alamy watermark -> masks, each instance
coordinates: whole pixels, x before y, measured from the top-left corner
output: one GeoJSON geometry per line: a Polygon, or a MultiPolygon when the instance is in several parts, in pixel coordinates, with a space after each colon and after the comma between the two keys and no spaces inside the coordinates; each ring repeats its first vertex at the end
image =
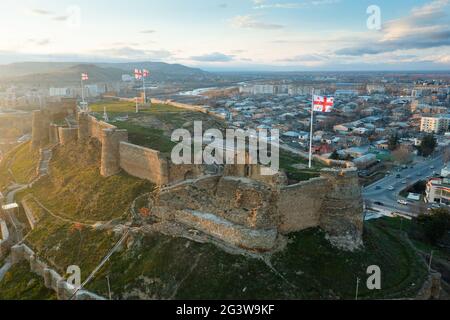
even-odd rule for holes
{"type": "Polygon", "coordinates": [[[71,29],[76,30],[81,28],[81,9],[78,5],[73,5],[66,8],[66,24],[69,29],[71,29]]]}
{"type": "Polygon", "coordinates": [[[77,289],[81,288],[81,269],[79,266],[75,265],[72,265],[68,267],[66,272],[68,276],[67,281],[67,283],[71,284],[73,286],[77,289]]]}
{"type": "Polygon", "coordinates": [[[367,28],[370,30],[377,30],[377,31],[381,30],[382,23],[381,12],[381,8],[376,5],[372,5],[368,7],[366,12],[369,16],[367,20],[367,28]]]}
{"type": "Polygon", "coordinates": [[[178,143],[173,149],[171,155],[171,159],[173,163],[178,165],[185,164],[191,164],[222,165],[226,164],[245,165],[261,165],[261,175],[269,176],[278,173],[279,169],[279,130],[275,129],[268,130],[264,129],[259,130],[249,129],[245,130],[241,129],[225,129],[225,138],[222,131],[218,129],[209,129],[203,132],[203,126],[201,120],[194,123],[194,134],[185,129],[177,129],[172,133],[171,140],[178,143]]]}

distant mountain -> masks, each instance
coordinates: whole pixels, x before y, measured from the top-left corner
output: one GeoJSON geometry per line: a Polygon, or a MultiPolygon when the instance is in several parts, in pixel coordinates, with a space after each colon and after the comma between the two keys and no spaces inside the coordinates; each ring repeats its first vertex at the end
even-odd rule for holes
{"type": "Polygon", "coordinates": [[[178,75],[195,75],[200,76],[205,75],[208,73],[200,69],[188,67],[180,64],[169,64],[161,62],[137,62],[135,63],[97,63],[96,65],[103,67],[118,68],[127,72],[132,72],[135,68],[142,69],[147,69],[155,74],[178,75]]]}
{"type": "Polygon", "coordinates": [[[205,79],[209,77],[208,73],[202,70],[185,66],[178,64],[170,64],[159,62],[116,63],[90,63],[84,64],[67,62],[63,63],[33,62],[25,62],[6,65],[0,65],[0,82],[31,84],[39,84],[39,86],[45,86],[61,84],[67,85],[74,84],[79,82],[81,73],[89,73],[89,80],[93,82],[103,82],[120,81],[123,74],[133,74],[135,68],[143,69],[147,69],[151,71],[151,79],[155,81],[184,81],[188,79],[193,81],[205,79]]]}

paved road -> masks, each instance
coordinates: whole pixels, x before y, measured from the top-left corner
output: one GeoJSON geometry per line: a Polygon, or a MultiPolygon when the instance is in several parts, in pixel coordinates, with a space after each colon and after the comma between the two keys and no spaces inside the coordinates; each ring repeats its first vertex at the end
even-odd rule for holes
{"type": "Polygon", "coordinates": [[[411,167],[411,166],[399,172],[396,171],[371,185],[363,189],[363,194],[364,198],[372,202],[381,202],[385,208],[393,211],[397,211],[414,215],[410,206],[398,204],[397,201],[402,198],[398,195],[402,190],[420,180],[424,180],[433,175],[434,172],[439,173],[444,166],[443,158],[442,155],[438,155],[430,159],[421,159],[411,167]],[[401,178],[396,178],[397,174],[400,174],[401,178]]]}

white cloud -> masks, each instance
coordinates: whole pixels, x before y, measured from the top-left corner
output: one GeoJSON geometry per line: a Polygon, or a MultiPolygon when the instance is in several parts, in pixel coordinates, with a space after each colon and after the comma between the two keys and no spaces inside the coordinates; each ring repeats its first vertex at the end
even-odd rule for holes
{"type": "Polygon", "coordinates": [[[284,28],[284,26],[282,25],[270,23],[258,20],[256,18],[254,15],[244,15],[240,16],[237,16],[231,19],[231,24],[234,28],[247,29],[254,29],[271,30],[275,30],[284,28]]]}
{"type": "Polygon", "coordinates": [[[234,59],[234,55],[227,55],[219,52],[216,52],[212,53],[203,55],[190,57],[190,60],[201,62],[229,62],[233,60],[234,59]]]}

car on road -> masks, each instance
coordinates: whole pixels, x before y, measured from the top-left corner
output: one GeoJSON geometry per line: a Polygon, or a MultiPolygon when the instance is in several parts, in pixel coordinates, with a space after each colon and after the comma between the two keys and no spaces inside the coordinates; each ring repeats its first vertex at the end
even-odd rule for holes
{"type": "Polygon", "coordinates": [[[399,204],[404,205],[408,205],[408,202],[404,200],[401,199],[397,201],[399,204]]]}
{"type": "Polygon", "coordinates": [[[407,181],[405,180],[401,182],[403,183],[402,184],[406,185],[407,183],[407,181]]]}
{"type": "Polygon", "coordinates": [[[392,186],[391,186],[387,189],[390,191],[394,191],[396,189],[392,186]]]}
{"type": "Polygon", "coordinates": [[[430,169],[435,169],[435,167],[434,166],[430,166],[430,169]]]}
{"type": "Polygon", "coordinates": [[[381,186],[376,186],[375,190],[376,189],[377,190],[381,190],[382,189],[381,186]]]}
{"type": "Polygon", "coordinates": [[[376,205],[383,206],[384,206],[384,203],[377,201],[373,203],[376,205]]]}
{"type": "Polygon", "coordinates": [[[400,179],[401,177],[400,173],[399,175],[398,173],[396,176],[397,179],[400,179]]]}

